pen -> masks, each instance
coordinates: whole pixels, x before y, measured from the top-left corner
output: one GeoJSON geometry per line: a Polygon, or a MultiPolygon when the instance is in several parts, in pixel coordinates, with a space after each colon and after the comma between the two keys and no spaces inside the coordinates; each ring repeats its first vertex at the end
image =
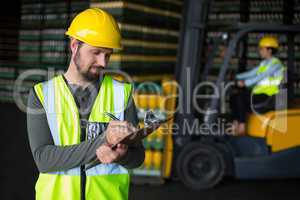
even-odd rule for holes
{"type": "Polygon", "coordinates": [[[103,113],[105,114],[111,118],[112,119],[118,121],[120,121],[116,116],[111,113],[107,112],[103,113]]]}

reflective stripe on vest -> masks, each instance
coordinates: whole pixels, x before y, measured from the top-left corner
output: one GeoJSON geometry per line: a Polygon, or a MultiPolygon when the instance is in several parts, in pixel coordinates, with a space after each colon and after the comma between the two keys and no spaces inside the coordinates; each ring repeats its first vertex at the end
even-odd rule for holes
{"type": "Polygon", "coordinates": [[[265,78],[257,83],[255,87],[253,88],[252,93],[255,94],[265,94],[269,96],[271,96],[277,94],[279,91],[279,86],[281,82],[283,79],[283,74],[284,68],[281,63],[277,58],[272,58],[271,62],[267,63],[263,62],[260,66],[257,72],[257,75],[259,75],[263,73],[269,69],[269,68],[274,66],[275,65],[281,65],[281,69],[273,74],[273,76],[270,76],[265,78]]]}
{"type": "MultiPolygon", "coordinates": [[[[80,144],[80,119],[78,110],[74,99],[71,92],[65,82],[62,76],[58,76],[48,81],[35,85],[34,89],[45,110],[49,126],[52,136],[55,145],[60,146],[80,144]]],[[[129,178],[128,171],[120,165],[116,164],[100,164],[86,171],[86,199],[105,199],[128,199],[129,178]]],[[[40,173],[36,186],[36,200],[67,200],[80,199],[80,166],[72,169],[48,173],[40,173]]],[[[124,84],[114,80],[109,76],[105,76],[101,84],[100,89],[92,108],[88,121],[93,122],[109,122],[111,119],[104,115],[104,112],[110,112],[115,114],[120,120],[124,120],[124,109],[126,108],[131,91],[131,84],[124,84]]]]}

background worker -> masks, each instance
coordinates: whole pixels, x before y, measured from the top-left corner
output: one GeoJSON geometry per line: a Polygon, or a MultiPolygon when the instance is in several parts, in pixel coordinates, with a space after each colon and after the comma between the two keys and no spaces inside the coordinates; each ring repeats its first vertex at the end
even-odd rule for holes
{"type": "Polygon", "coordinates": [[[230,102],[233,115],[233,130],[235,134],[244,135],[246,130],[245,124],[247,113],[251,112],[264,113],[271,110],[275,110],[275,95],[279,93],[279,87],[284,77],[284,67],[280,60],[275,56],[279,47],[279,41],[274,37],[270,36],[266,36],[261,38],[259,42],[259,56],[263,59],[258,66],[251,70],[246,72],[242,73],[236,75],[236,84],[239,89],[234,92],[231,97],[230,102]],[[245,90],[245,88],[249,89],[251,90],[245,90]]]}
{"type": "Polygon", "coordinates": [[[103,75],[102,71],[107,65],[114,49],[121,49],[121,36],[117,23],[111,15],[99,8],[90,8],[80,13],[75,17],[66,33],[70,38],[71,59],[66,73],[56,76],[50,80],[42,83],[36,84],[29,94],[27,120],[29,141],[33,156],[40,173],[36,186],[36,200],[43,200],[101,200],[119,200],[128,199],[129,181],[129,176],[127,168],[135,168],[142,164],[144,159],[144,149],[141,142],[128,146],[120,143],[114,151],[109,146],[122,137],[135,130],[138,125],[138,121],[135,107],[132,97],[132,84],[118,82],[107,75],[103,75]],[[98,157],[101,164],[85,171],[85,165],[91,162],[98,157]],[[121,121],[113,121],[103,113],[108,112],[115,114],[121,121]],[[33,113],[32,110],[42,110],[39,114],[33,113]]]}

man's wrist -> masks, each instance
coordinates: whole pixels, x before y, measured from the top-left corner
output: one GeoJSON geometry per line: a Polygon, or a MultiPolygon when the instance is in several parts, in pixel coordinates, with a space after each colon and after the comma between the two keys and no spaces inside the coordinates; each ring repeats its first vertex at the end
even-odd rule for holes
{"type": "Polygon", "coordinates": [[[115,162],[121,165],[124,165],[128,163],[129,157],[129,148],[128,148],[125,154],[119,158],[119,159],[115,162]]]}

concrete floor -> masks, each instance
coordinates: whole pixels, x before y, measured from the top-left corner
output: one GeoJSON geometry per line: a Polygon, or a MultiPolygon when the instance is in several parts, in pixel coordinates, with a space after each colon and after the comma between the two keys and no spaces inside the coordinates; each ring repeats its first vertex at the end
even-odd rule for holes
{"type": "MultiPolygon", "coordinates": [[[[299,191],[300,179],[296,180],[266,181],[239,181],[227,180],[217,187],[213,189],[200,191],[191,191],[179,182],[170,181],[161,186],[152,186],[142,185],[144,186],[131,185],[129,197],[130,200],[163,200],[170,199],[174,200],[191,199],[214,200],[280,200],[299,199],[299,191]]],[[[18,180],[18,177],[10,176],[10,178],[6,180],[6,187],[2,187],[4,194],[2,200],[27,200],[34,199],[34,183],[29,179],[18,180]]]]}
{"type": "MultiPolygon", "coordinates": [[[[0,117],[1,125],[0,155],[1,154],[0,176],[1,200],[34,200],[34,185],[38,173],[33,162],[27,139],[26,124],[26,115],[17,109],[15,105],[11,104],[0,104],[1,113],[0,117]]],[[[155,200],[170,199],[174,200],[191,199],[214,200],[271,200],[294,199],[299,199],[300,189],[299,191],[300,179],[261,181],[240,181],[228,179],[224,181],[214,189],[199,191],[198,192],[189,190],[178,181],[167,181],[163,186],[132,185],[130,191],[130,200],[155,200]]]]}
{"type": "Polygon", "coordinates": [[[130,191],[130,199],[133,200],[147,199],[148,200],[163,200],[167,199],[178,200],[186,199],[219,200],[271,200],[294,199],[299,199],[299,188],[300,180],[299,180],[255,181],[248,181],[226,180],[220,185],[213,189],[205,190],[196,192],[188,189],[183,185],[179,182],[169,182],[162,186],[133,186],[130,191]]]}

